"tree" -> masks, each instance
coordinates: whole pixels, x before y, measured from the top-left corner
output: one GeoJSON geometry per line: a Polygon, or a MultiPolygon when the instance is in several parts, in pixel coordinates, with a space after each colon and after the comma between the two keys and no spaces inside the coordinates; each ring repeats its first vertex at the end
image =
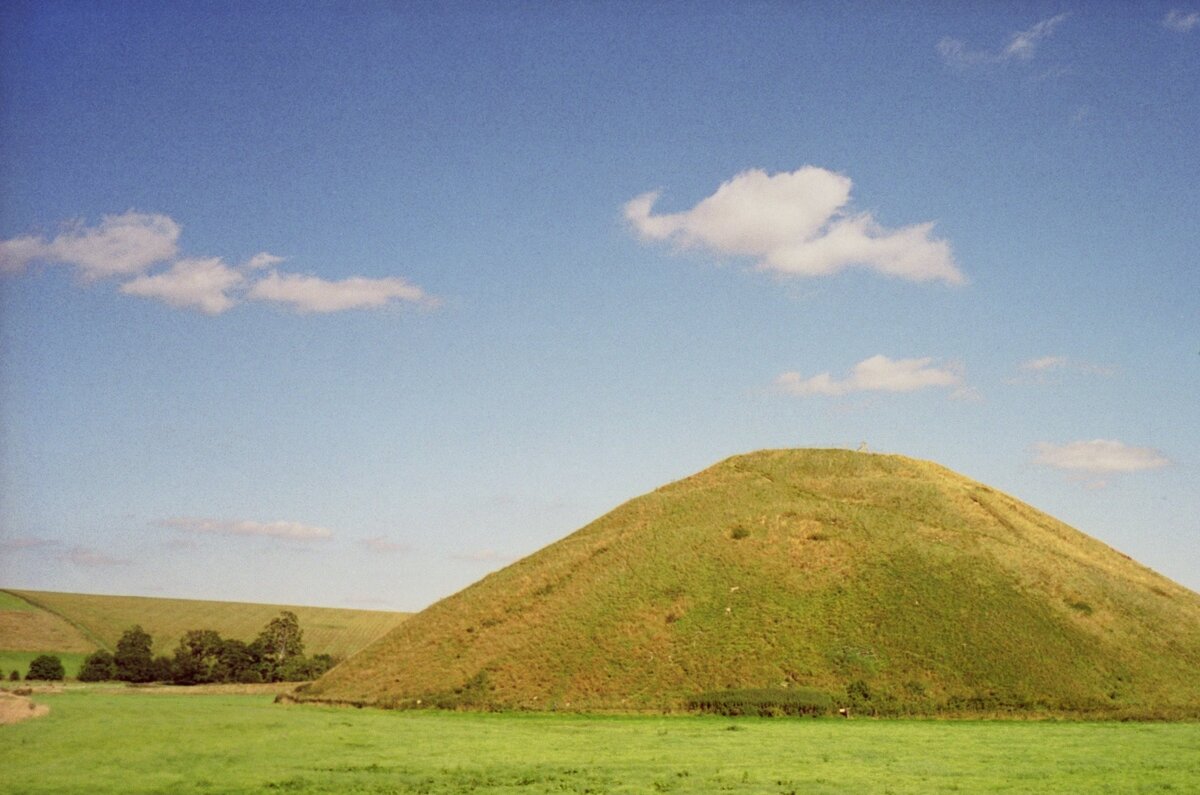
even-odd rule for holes
{"type": "Polygon", "coordinates": [[[77,676],[79,680],[85,682],[95,682],[112,680],[118,678],[113,654],[105,650],[99,650],[86,657],[77,676]]]}
{"type": "Polygon", "coordinates": [[[65,670],[59,657],[51,655],[40,655],[31,661],[29,670],[25,680],[61,681],[65,679],[65,670]]]}
{"type": "Polygon", "coordinates": [[[159,682],[169,682],[174,680],[174,666],[173,659],[166,655],[158,655],[153,658],[151,667],[152,675],[152,681],[159,682]]]}
{"type": "Polygon", "coordinates": [[[139,683],[153,681],[154,675],[151,650],[153,638],[138,625],[136,625],[124,633],[118,642],[114,658],[117,680],[139,683]]]}
{"type": "Polygon", "coordinates": [[[9,681],[16,682],[20,681],[20,674],[18,670],[15,669],[11,671],[9,677],[9,681]]]}
{"type": "Polygon", "coordinates": [[[213,630],[189,630],[181,639],[175,653],[173,668],[173,680],[178,684],[202,684],[217,681],[215,674],[223,642],[219,634],[213,630]]]}
{"type": "Polygon", "coordinates": [[[271,620],[251,646],[251,651],[259,657],[263,678],[269,681],[279,681],[283,676],[283,669],[289,659],[303,656],[303,634],[297,617],[293,612],[284,610],[277,617],[271,620]]]}
{"type": "Polygon", "coordinates": [[[246,643],[233,639],[224,639],[218,652],[218,657],[214,672],[214,681],[247,683],[261,680],[261,675],[256,669],[257,660],[246,643]]]}

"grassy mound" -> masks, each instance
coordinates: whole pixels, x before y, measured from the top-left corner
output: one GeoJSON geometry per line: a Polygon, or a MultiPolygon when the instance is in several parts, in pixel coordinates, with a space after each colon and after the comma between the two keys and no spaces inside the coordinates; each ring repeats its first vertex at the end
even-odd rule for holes
{"type": "Polygon", "coordinates": [[[1200,597],[1099,542],[1012,498],[929,462],[835,450],[765,451],[737,457],[633,500],[582,529],[418,614],[314,684],[306,697],[392,706],[439,704],[537,709],[683,709],[699,695],[721,691],[802,689],[830,695],[831,704],[877,714],[1039,712],[1165,716],[1200,713],[1200,597]]]}

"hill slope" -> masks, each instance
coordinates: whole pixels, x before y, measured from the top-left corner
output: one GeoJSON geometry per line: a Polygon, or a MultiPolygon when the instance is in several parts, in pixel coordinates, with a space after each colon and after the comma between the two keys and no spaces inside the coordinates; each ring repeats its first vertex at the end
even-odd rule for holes
{"type": "Polygon", "coordinates": [[[735,458],[624,504],[594,523],[423,611],[309,687],[305,697],[391,705],[424,702],[545,708],[630,709],[679,706],[699,692],[738,688],[815,688],[881,713],[1044,709],[1077,712],[1200,713],[1200,596],[1021,502],[934,464],[898,457],[832,450],[764,451],[735,458]]]}
{"type": "Polygon", "coordinates": [[[171,654],[183,634],[190,629],[214,629],[224,637],[252,641],[265,625],[283,609],[295,612],[300,621],[308,654],[326,653],[339,657],[348,657],[400,624],[409,614],[394,612],[143,597],[94,595],[16,590],[0,591],[0,650],[11,652],[86,653],[101,647],[113,649],[123,632],[138,623],[153,637],[155,654],[171,654]]]}

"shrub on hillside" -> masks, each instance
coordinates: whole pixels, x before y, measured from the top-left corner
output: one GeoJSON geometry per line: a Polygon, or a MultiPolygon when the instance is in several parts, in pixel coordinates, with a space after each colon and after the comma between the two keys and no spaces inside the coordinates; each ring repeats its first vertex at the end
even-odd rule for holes
{"type": "Polygon", "coordinates": [[[9,677],[9,681],[16,682],[20,681],[20,674],[18,670],[15,669],[11,671],[9,677]]]}
{"type": "Polygon", "coordinates": [[[25,680],[61,681],[65,679],[65,669],[59,657],[51,655],[40,655],[32,660],[25,680]]]}
{"type": "Polygon", "coordinates": [[[739,689],[709,692],[692,696],[687,703],[688,708],[702,712],[730,716],[795,716],[828,714],[832,708],[832,699],[826,692],[808,688],[791,688],[787,689],[739,689]]]}
{"type": "Polygon", "coordinates": [[[116,668],[113,654],[105,650],[99,650],[86,657],[77,676],[79,680],[85,682],[94,682],[107,681],[116,679],[116,668]]]}

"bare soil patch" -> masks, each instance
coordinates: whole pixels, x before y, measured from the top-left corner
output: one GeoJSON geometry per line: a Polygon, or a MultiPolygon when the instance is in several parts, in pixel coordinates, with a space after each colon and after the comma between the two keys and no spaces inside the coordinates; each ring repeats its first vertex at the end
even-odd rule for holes
{"type": "Polygon", "coordinates": [[[0,725],[10,724],[33,718],[41,717],[49,713],[49,706],[37,704],[25,697],[6,692],[0,691],[0,725]]]}

